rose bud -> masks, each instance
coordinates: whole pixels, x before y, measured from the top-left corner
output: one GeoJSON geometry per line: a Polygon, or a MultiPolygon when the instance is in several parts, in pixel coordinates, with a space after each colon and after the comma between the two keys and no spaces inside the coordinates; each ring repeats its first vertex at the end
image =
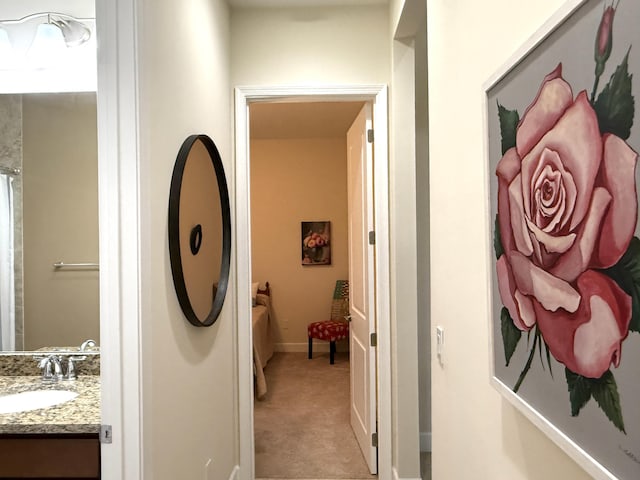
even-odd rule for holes
{"type": "Polygon", "coordinates": [[[612,29],[616,7],[612,5],[605,8],[599,26],[596,38],[595,47],[595,61],[604,68],[604,64],[608,59],[610,55],[612,47],[612,29]]]}

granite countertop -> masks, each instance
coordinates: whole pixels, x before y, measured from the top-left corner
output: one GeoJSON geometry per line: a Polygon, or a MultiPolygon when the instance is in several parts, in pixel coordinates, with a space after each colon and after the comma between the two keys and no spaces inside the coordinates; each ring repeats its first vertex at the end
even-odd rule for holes
{"type": "Polygon", "coordinates": [[[100,407],[100,375],[79,375],[77,379],[72,381],[61,381],[50,383],[42,381],[40,376],[28,375],[30,376],[0,376],[0,395],[6,395],[35,390],[67,390],[76,392],[80,394],[73,400],[51,407],[23,412],[6,414],[0,414],[0,434],[74,434],[99,433],[101,420],[100,407]]]}

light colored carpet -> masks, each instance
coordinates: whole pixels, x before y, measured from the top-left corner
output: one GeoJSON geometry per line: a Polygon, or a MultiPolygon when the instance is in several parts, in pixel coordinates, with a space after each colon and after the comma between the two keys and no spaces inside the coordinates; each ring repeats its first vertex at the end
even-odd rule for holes
{"type": "Polygon", "coordinates": [[[334,366],[329,364],[328,353],[317,353],[310,361],[304,353],[276,353],[265,369],[268,391],[264,400],[255,402],[254,420],[255,430],[255,466],[256,478],[273,479],[376,479],[369,472],[349,423],[349,364],[348,353],[337,353],[334,366]]]}

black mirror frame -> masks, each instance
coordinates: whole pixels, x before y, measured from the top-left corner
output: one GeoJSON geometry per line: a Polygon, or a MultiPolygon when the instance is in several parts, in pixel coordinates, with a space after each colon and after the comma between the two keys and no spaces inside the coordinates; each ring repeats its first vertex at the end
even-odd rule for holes
{"type": "Polygon", "coordinates": [[[204,327],[213,325],[217,319],[223,307],[229,280],[231,248],[231,225],[229,195],[223,163],[215,144],[209,136],[202,134],[195,134],[186,138],[178,153],[173,172],[170,190],[168,214],[168,238],[171,267],[174,285],[180,306],[188,321],[195,326],[204,327]],[[209,154],[216,174],[219,192],[222,222],[222,233],[223,237],[220,276],[210,312],[205,320],[201,321],[194,311],[187,292],[182,264],[182,254],[180,246],[179,216],[180,198],[184,171],[189,154],[196,140],[201,140],[209,154]]]}

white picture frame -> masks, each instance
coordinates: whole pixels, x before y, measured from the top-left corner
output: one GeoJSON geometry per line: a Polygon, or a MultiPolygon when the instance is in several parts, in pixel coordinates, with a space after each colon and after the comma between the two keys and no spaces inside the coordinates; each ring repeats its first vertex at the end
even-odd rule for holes
{"type": "MultiPolygon", "coordinates": [[[[521,336],[507,360],[507,341],[502,330],[501,314],[505,308],[498,282],[498,249],[493,242],[496,236],[501,239],[498,215],[498,182],[496,172],[497,165],[506,153],[498,106],[520,114],[513,135],[514,142],[527,108],[534,104],[547,74],[551,73],[557,63],[562,63],[562,79],[571,86],[573,103],[581,91],[585,90],[592,106],[596,104],[603,89],[621,64],[626,52],[628,73],[640,72],[640,51],[637,56],[630,47],[633,42],[640,46],[640,32],[629,27],[638,16],[637,3],[625,0],[619,2],[584,0],[569,0],[514,53],[483,85],[486,183],[488,194],[486,209],[491,235],[489,258],[490,349],[491,383],[505,398],[594,478],[628,480],[640,478],[640,411],[640,380],[640,337],[632,317],[625,337],[620,342],[623,353],[618,368],[609,368],[618,379],[617,385],[624,424],[624,432],[610,420],[593,396],[573,415],[575,388],[570,394],[568,388],[572,373],[566,365],[557,360],[555,351],[548,352],[547,339],[542,331],[542,319],[534,316],[536,321],[531,328],[522,318],[532,319],[524,315],[520,318],[521,336]],[[613,32],[612,46],[599,82],[582,82],[590,73],[592,78],[597,75],[596,65],[603,57],[596,36],[607,28],[613,32]],[[602,24],[608,7],[614,8],[612,28],[602,24]],[[563,404],[563,389],[567,398],[563,404]],[[584,35],[592,29],[593,35],[584,35]]],[[[640,150],[640,130],[634,121],[626,142],[634,152],[640,150]]],[[[640,97],[637,75],[631,88],[632,100],[640,97]]],[[[539,312],[540,300],[530,292],[524,296],[534,297],[539,312]]],[[[638,167],[634,171],[637,202],[638,167]]],[[[640,230],[636,221],[633,235],[638,238],[640,230]]],[[[519,258],[520,252],[504,258],[519,258]]],[[[589,377],[579,375],[580,382],[584,377],[591,386],[589,377]]],[[[521,164],[529,157],[522,155],[521,164]]],[[[517,310],[521,306],[514,300],[517,310]]],[[[503,265],[511,260],[501,260],[503,265]]],[[[604,270],[596,269],[597,275],[604,270]]]]}

